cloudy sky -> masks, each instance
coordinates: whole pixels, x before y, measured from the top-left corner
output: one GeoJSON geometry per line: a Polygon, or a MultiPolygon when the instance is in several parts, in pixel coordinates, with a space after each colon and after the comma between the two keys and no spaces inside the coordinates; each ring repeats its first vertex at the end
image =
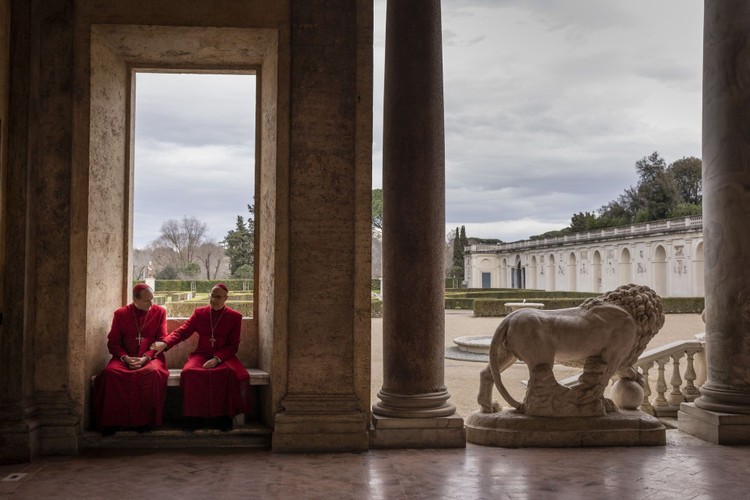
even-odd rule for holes
{"type": "MultiPolygon", "coordinates": [[[[597,210],[637,181],[633,163],[657,150],[668,164],[685,156],[700,156],[702,31],[702,0],[630,0],[626,2],[588,0],[443,0],[443,32],[446,150],[446,231],[465,224],[468,235],[513,241],[569,225],[572,213],[597,210]]],[[[236,215],[245,214],[253,190],[254,80],[251,76],[177,75],[137,75],[136,136],[135,247],[142,247],[158,236],[161,221],[193,214],[208,223],[211,234],[220,241],[235,224],[236,215]]],[[[385,0],[375,0],[375,55],[373,187],[382,187],[382,114],[385,0]]]]}

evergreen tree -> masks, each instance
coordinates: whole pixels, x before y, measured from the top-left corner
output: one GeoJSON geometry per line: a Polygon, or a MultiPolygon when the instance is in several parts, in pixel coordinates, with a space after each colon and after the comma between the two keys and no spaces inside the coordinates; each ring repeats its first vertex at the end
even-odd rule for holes
{"type": "Polygon", "coordinates": [[[461,245],[460,228],[456,227],[455,234],[453,241],[453,267],[463,268],[463,248],[461,245]]]}
{"type": "Polygon", "coordinates": [[[464,248],[469,245],[469,241],[466,235],[465,225],[464,227],[462,224],[460,234],[460,239],[462,247],[462,254],[463,252],[463,248],[464,248]]]}
{"type": "Polygon", "coordinates": [[[229,231],[223,242],[229,261],[230,274],[234,277],[240,277],[244,278],[248,276],[248,269],[253,269],[254,265],[254,205],[248,205],[249,215],[246,222],[241,215],[237,217],[236,226],[234,230],[229,231]],[[242,270],[242,276],[237,275],[239,270],[242,270]]]}

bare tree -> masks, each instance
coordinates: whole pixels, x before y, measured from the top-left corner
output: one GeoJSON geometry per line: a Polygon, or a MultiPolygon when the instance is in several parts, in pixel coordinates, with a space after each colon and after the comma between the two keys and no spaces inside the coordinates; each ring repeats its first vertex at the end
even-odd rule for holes
{"type": "Polygon", "coordinates": [[[197,251],[197,259],[202,263],[206,273],[206,279],[215,279],[217,276],[222,263],[226,256],[224,248],[216,243],[214,240],[209,240],[201,244],[197,251]]]}
{"type": "Polygon", "coordinates": [[[203,244],[206,239],[207,224],[201,221],[194,216],[183,216],[182,220],[170,219],[164,222],[160,229],[161,236],[159,240],[162,245],[170,249],[175,253],[178,266],[182,268],[195,261],[198,248],[203,244]]]}

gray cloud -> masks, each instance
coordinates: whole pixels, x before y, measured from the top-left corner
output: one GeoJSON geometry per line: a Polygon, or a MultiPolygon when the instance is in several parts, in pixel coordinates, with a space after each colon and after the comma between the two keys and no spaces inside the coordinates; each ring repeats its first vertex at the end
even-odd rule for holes
{"type": "MultiPolygon", "coordinates": [[[[442,5],[445,109],[447,230],[466,224],[469,235],[512,241],[568,225],[572,213],[596,210],[636,182],[634,162],[656,150],[670,163],[684,156],[700,156],[702,3],[697,0],[632,0],[624,3],[593,0],[443,0],[442,5]]],[[[151,238],[140,225],[157,227],[163,220],[192,214],[208,222],[214,235],[221,239],[253,195],[253,101],[239,99],[254,98],[254,82],[237,85],[216,81],[207,85],[186,80],[170,90],[160,90],[151,95],[139,82],[138,137],[136,181],[136,245],[151,238]]],[[[382,115],[385,0],[374,1],[374,90],[373,187],[382,187],[382,115]]]]}
{"type": "Polygon", "coordinates": [[[138,74],[137,79],[134,224],[134,245],[141,248],[158,237],[161,224],[168,219],[179,219],[184,215],[197,217],[208,224],[211,235],[220,242],[235,225],[236,215],[247,215],[247,204],[253,203],[254,183],[254,116],[255,80],[253,76],[149,74],[138,74]]]}

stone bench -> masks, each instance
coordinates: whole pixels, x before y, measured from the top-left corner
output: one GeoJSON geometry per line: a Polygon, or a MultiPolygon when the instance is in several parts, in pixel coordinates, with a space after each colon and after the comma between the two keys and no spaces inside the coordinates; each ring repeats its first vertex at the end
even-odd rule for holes
{"type": "MultiPolygon", "coordinates": [[[[247,371],[250,377],[250,385],[268,385],[270,381],[270,376],[268,372],[255,368],[248,368],[247,371]]],[[[169,369],[169,376],[167,384],[168,387],[180,387],[180,381],[181,369],[169,369]]]]}
{"type": "MultiPolygon", "coordinates": [[[[248,368],[247,371],[250,377],[250,385],[268,385],[270,382],[270,376],[268,372],[254,368],[248,368]]],[[[169,375],[167,383],[167,387],[179,387],[180,383],[181,369],[169,369],[169,375]]],[[[91,380],[92,386],[96,376],[92,376],[91,380]]]]}
{"type": "MultiPolygon", "coordinates": [[[[167,382],[167,399],[165,409],[165,421],[173,420],[180,420],[180,411],[178,402],[181,398],[180,383],[181,369],[169,369],[169,376],[167,382]]],[[[246,368],[250,378],[250,386],[260,386],[269,385],[270,381],[270,377],[269,373],[263,370],[255,368],[246,368]]],[[[244,425],[245,421],[245,415],[241,414],[234,417],[234,426],[244,425]]],[[[251,418],[257,416],[257,396],[255,396],[252,413],[248,414],[251,418]]],[[[96,376],[91,376],[91,383],[92,387],[96,376]]]]}

